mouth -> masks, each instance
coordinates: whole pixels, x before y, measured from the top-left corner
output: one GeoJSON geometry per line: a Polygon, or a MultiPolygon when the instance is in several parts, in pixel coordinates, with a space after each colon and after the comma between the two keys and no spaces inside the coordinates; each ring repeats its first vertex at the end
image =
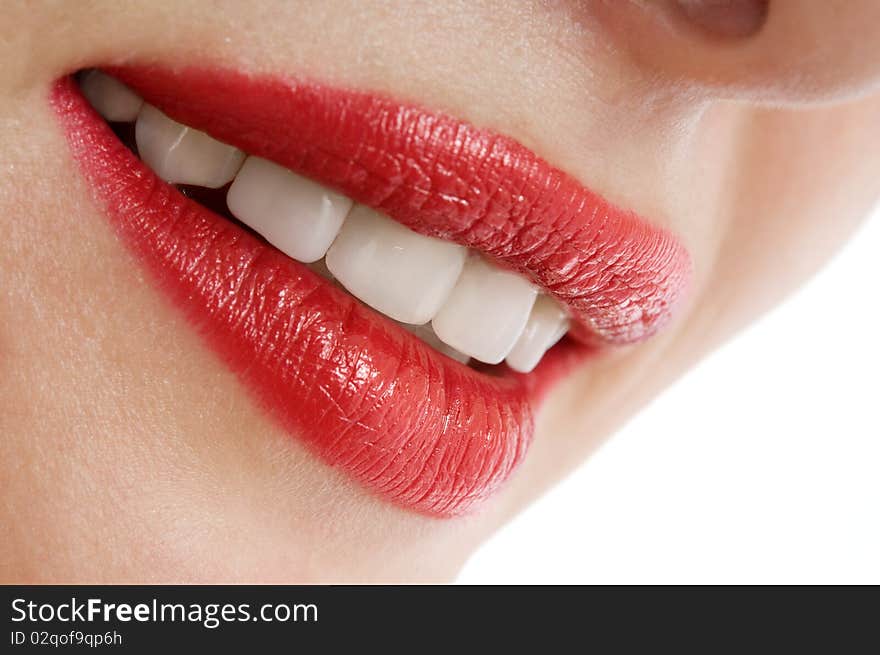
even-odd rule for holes
{"type": "Polygon", "coordinates": [[[251,76],[229,71],[131,66],[94,70],[58,80],[51,97],[75,158],[92,192],[121,239],[151,272],[152,278],[263,407],[281,425],[329,465],[340,468],[377,496],[420,513],[441,517],[460,515],[496,491],[525,457],[542,397],[574,366],[601,349],[645,340],[669,321],[691,274],[688,254],[673,235],[627,210],[619,209],[510,138],[445,115],[371,93],[333,88],[308,81],[251,76]]]}

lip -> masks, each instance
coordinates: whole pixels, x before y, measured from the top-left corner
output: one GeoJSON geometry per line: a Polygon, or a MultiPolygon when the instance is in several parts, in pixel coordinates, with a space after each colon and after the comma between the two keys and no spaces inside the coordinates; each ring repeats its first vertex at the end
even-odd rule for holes
{"type": "Polygon", "coordinates": [[[338,190],[421,233],[463,244],[532,279],[568,306],[575,325],[570,338],[549,351],[534,372],[523,376],[501,366],[489,373],[468,368],[444,356],[237,225],[189,199],[159,179],[126,148],[87,103],[69,77],[56,82],[51,98],[73,153],[95,197],[123,241],[152,273],[154,279],[267,411],[329,465],[341,468],[376,495],[406,508],[439,517],[461,514],[492,494],[522,461],[534,432],[534,415],[544,395],[569,367],[602,345],[629,343],[651,336],[669,319],[686,286],[691,268],[687,252],[671,234],[606,201],[513,140],[447,116],[366,92],[337,89],[315,83],[204,69],[171,70],[135,66],[106,69],[172,118],[338,190]]]}

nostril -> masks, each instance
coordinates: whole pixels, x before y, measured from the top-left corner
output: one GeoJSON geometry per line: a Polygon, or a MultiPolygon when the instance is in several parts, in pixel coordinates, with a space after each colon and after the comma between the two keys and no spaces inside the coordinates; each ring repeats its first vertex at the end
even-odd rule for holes
{"type": "Polygon", "coordinates": [[[757,33],[763,25],[767,16],[769,0],[676,0],[676,4],[685,17],[701,29],[719,36],[733,38],[742,38],[751,36],[757,33]]]}

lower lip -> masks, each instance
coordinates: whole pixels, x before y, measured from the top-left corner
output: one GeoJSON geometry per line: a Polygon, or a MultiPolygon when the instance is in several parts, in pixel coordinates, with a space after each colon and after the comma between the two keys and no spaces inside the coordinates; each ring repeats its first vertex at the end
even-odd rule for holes
{"type": "Polygon", "coordinates": [[[51,96],[77,163],[123,242],[141,259],[156,281],[257,400],[286,430],[302,439],[328,465],[341,468],[374,493],[401,506],[433,516],[459,515],[492,494],[509,476],[523,458],[534,432],[534,411],[545,391],[573,364],[591,351],[565,342],[549,352],[535,371],[522,376],[500,366],[491,375],[468,368],[442,355],[309,270],[236,225],[187,198],[155,176],[120,141],[84,100],[71,79],[59,80],[51,96]]]}

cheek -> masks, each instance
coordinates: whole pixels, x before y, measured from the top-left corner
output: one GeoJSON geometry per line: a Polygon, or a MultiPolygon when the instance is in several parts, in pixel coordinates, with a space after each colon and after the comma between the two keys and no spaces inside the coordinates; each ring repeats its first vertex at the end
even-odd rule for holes
{"type": "Polygon", "coordinates": [[[840,0],[829,2],[771,2],[767,26],[743,61],[744,65],[752,64],[757,67],[758,79],[772,88],[783,98],[789,96],[792,101],[811,100],[832,101],[876,91],[880,79],[880,4],[871,0],[840,0]]]}
{"type": "Polygon", "coordinates": [[[740,132],[740,146],[732,166],[726,210],[728,217],[699,308],[702,321],[717,320],[713,342],[717,342],[775,303],[815,272],[842,244],[867,215],[880,194],[880,132],[875,128],[880,122],[880,98],[870,98],[851,104],[807,110],[751,110],[740,132]]]}
{"type": "Polygon", "coordinates": [[[880,4],[869,0],[853,2],[799,2],[769,1],[766,17],[756,31],[744,29],[742,34],[721,34],[705,25],[740,20],[747,24],[748,5],[755,4],[745,0],[725,4],[739,19],[732,19],[729,11],[717,11],[720,3],[698,0],[680,0],[651,3],[598,3],[593,13],[618,46],[629,53],[638,66],[664,80],[686,86],[695,94],[709,99],[726,98],[779,105],[837,101],[872,92],[880,83],[880,51],[876,46],[880,37],[880,4]]]}

